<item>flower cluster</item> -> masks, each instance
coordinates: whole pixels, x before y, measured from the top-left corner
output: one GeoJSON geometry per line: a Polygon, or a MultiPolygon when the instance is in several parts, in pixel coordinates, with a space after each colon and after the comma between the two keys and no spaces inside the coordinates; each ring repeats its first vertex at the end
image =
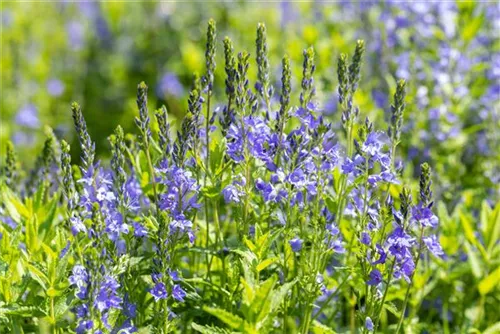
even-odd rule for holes
{"type": "MultiPolygon", "coordinates": [[[[80,169],[72,168],[69,144],[51,135],[45,143],[35,176],[28,179],[26,198],[35,192],[33,203],[58,194],[56,189],[45,193],[44,182],[52,181],[60,183],[63,205],[60,211],[65,223],[61,232],[70,239],[60,254],[61,259],[72,258],[72,267],[67,277],[74,295],[73,310],[77,320],[73,327],[77,333],[132,333],[149,327],[162,333],[195,329],[206,333],[214,322],[205,313],[212,314],[233,330],[249,332],[272,331],[307,333],[347,309],[352,314],[351,325],[376,332],[381,320],[389,291],[398,288],[407,292],[398,312],[398,332],[402,325],[421,259],[429,253],[437,257],[445,257],[436,230],[440,222],[433,211],[432,175],[428,163],[420,165],[419,202],[414,204],[411,187],[402,175],[403,164],[396,159],[398,145],[405,141],[403,126],[406,93],[404,80],[397,83],[387,131],[377,130],[370,120],[358,121],[358,116],[365,112],[357,106],[354,95],[360,86],[365,43],[357,40],[352,57],[341,55],[338,62],[338,85],[341,131],[320,112],[316,99],[314,47],[304,49],[299,93],[292,95],[292,64],[288,56],[283,57],[279,99],[275,94],[269,59],[265,24],[257,27],[256,53],[258,82],[253,89],[248,76],[250,66],[249,53],[241,51],[235,60],[231,39],[224,39],[226,102],[218,114],[210,103],[216,96],[216,24],[212,19],[208,25],[205,75],[194,77],[184,117],[179,126],[170,122],[167,107],[161,106],[155,113],[156,124],[150,120],[146,83],[137,86],[137,135],[125,133],[120,125],[109,138],[111,157],[109,162],[97,160],[95,147],[80,106],[74,102],[71,108],[82,155],[80,169]],[[178,135],[173,139],[171,132],[176,126],[178,135]]],[[[6,188],[15,190],[18,172],[15,155],[9,144],[7,164],[3,172],[7,176],[6,188]]],[[[5,204],[0,214],[13,209],[5,204]]],[[[12,230],[17,228],[16,223],[8,224],[12,230]]]]}

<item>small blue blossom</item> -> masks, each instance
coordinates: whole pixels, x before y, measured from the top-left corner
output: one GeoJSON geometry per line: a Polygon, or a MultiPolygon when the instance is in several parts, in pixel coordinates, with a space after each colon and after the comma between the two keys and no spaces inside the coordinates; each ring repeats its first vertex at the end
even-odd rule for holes
{"type": "Polygon", "coordinates": [[[166,299],[168,294],[167,293],[164,283],[160,282],[158,284],[157,282],[153,289],[150,290],[151,295],[154,297],[155,302],[157,302],[161,299],[166,299]]]}
{"type": "Polygon", "coordinates": [[[291,247],[294,252],[298,252],[302,249],[303,241],[299,238],[297,237],[290,240],[289,243],[291,247]]]}
{"type": "Polygon", "coordinates": [[[186,293],[181,287],[179,284],[175,284],[172,289],[172,295],[174,298],[175,299],[180,302],[184,302],[184,298],[186,297],[186,293]]]}
{"type": "Polygon", "coordinates": [[[369,273],[370,278],[367,282],[368,285],[377,286],[381,283],[383,279],[382,275],[378,269],[374,269],[369,273]]]}
{"type": "Polygon", "coordinates": [[[434,256],[438,257],[442,257],[444,254],[444,252],[442,248],[436,235],[431,235],[431,236],[423,238],[424,243],[428,249],[434,256]]]}
{"type": "Polygon", "coordinates": [[[372,332],[374,329],[374,325],[371,318],[370,317],[366,317],[365,322],[365,328],[370,332],[372,332]]]}

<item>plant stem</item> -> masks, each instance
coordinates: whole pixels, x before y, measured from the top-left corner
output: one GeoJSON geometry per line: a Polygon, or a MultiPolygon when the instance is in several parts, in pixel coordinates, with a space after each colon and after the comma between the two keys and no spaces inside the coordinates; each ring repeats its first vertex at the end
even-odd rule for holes
{"type": "Polygon", "coordinates": [[[385,302],[392,278],[393,272],[395,267],[396,259],[394,258],[390,269],[386,286],[381,303],[379,309],[377,313],[378,314],[376,320],[374,328],[374,333],[376,333],[380,320],[383,308],[385,302]]]}
{"type": "Polygon", "coordinates": [[[419,248],[417,253],[417,257],[415,261],[415,269],[412,274],[410,278],[410,282],[407,289],[400,318],[398,324],[396,331],[396,334],[398,334],[401,328],[403,322],[406,309],[409,298],[410,292],[413,285],[414,280],[413,279],[418,267],[419,260],[421,256],[421,254],[423,247],[423,242],[424,226],[421,227],[420,239],[419,248]]]}

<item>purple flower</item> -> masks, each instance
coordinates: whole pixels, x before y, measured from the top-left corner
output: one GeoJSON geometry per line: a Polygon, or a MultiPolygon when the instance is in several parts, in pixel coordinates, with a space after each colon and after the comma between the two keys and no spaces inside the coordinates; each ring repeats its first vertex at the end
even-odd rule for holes
{"type": "Polygon", "coordinates": [[[154,297],[155,301],[156,302],[157,302],[161,299],[166,299],[167,297],[167,292],[164,283],[160,282],[158,284],[157,282],[153,289],[150,290],[151,295],[154,297]]]}
{"type": "Polygon", "coordinates": [[[271,184],[265,182],[259,178],[259,179],[256,180],[255,185],[256,183],[256,188],[259,190],[263,197],[265,202],[276,201],[278,194],[277,192],[271,184]]]}
{"type": "Polygon", "coordinates": [[[340,239],[334,239],[330,244],[330,249],[331,249],[336,253],[341,254],[345,253],[345,249],[344,245],[340,239]]]}
{"type": "Polygon", "coordinates": [[[288,241],[291,247],[294,252],[299,252],[302,248],[303,241],[299,238],[297,237],[288,241]]]}
{"type": "Polygon", "coordinates": [[[53,78],[47,81],[47,90],[49,93],[51,95],[55,97],[61,96],[64,91],[65,88],[63,83],[58,79],[57,78],[53,78]]]}
{"type": "Polygon", "coordinates": [[[170,95],[172,96],[179,97],[184,93],[184,89],[177,76],[173,73],[170,72],[163,75],[158,84],[157,89],[157,94],[161,99],[166,95],[170,95]]]}
{"type": "MultiPolygon", "coordinates": [[[[66,246],[62,249],[60,254],[59,257],[61,259],[66,255],[69,250],[71,244],[69,240],[68,239],[66,246]]],[[[0,232],[0,239],[1,241],[1,236],[2,236],[0,232]]]]}
{"type": "Polygon", "coordinates": [[[370,330],[370,332],[374,330],[374,326],[371,318],[370,317],[366,317],[365,322],[365,327],[369,332],[370,330]]]}
{"type": "Polygon", "coordinates": [[[84,43],[85,33],[85,29],[82,23],[81,23],[77,21],[70,21],[66,26],[66,28],[68,36],[68,41],[73,51],[74,50],[78,50],[82,48],[84,43]]]}
{"type": "Polygon", "coordinates": [[[175,299],[180,302],[184,302],[184,299],[186,295],[186,293],[181,287],[179,284],[175,284],[172,289],[172,295],[174,298],[175,299]]]}
{"type": "Polygon", "coordinates": [[[144,226],[137,222],[135,222],[133,223],[134,231],[134,236],[139,238],[142,237],[146,236],[148,231],[147,230],[144,226]]]}
{"type": "Polygon", "coordinates": [[[394,276],[394,278],[398,279],[402,276],[409,284],[411,281],[410,276],[412,275],[415,269],[415,265],[413,260],[412,257],[407,257],[400,265],[396,266],[393,276],[394,276]]]}
{"type": "Polygon", "coordinates": [[[69,278],[70,285],[76,285],[76,291],[75,295],[80,299],[85,299],[87,295],[88,288],[89,282],[89,275],[85,267],[81,265],[77,265],[73,267],[72,274],[69,278]]]}
{"type": "Polygon", "coordinates": [[[39,128],[40,124],[38,115],[38,111],[36,107],[32,104],[27,104],[20,108],[15,118],[15,120],[18,125],[33,129],[39,128]]]}
{"type": "Polygon", "coordinates": [[[434,256],[438,257],[442,257],[444,254],[444,252],[442,248],[436,235],[432,235],[428,237],[424,237],[423,240],[425,244],[428,249],[434,256]]]}
{"type": "Polygon", "coordinates": [[[434,228],[437,226],[438,222],[438,218],[432,213],[431,209],[430,209],[419,204],[419,205],[412,208],[412,220],[413,222],[417,222],[423,226],[426,227],[430,227],[434,228]]]}
{"type": "Polygon", "coordinates": [[[376,244],[376,246],[377,254],[379,255],[379,259],[373,262],[372,261],[372,265],[380,264],[384,264],[386,262],[387,254],[383,248],[378,244],[376,244]]]}
{"type": "Polygon", "coordinates": [[[89,330],[92,330],[93,326],[93,321],[89,320],[83,320],[79,322],[77,328],[76,327],[76,332],[77,334],[81,334],[88,333],[89,330]]]}
{"type": "Polygon", "coordinates": [[[122,300],[118,295],[117,291],[120,286],[116,279],[110,276],[106,276],[104,281],[101,285],[98,292],[96,299],[94,302],[94,306],[101,312],[105,311],[112,308],[119,309],[121,308],[122,300]]]}
{"type": "Polygon", "coordinates": [[[242,192],[238,190],[238,189],[235,185],[231,184],[226,187],[222,190],[222,193],[224,197],[226,203],[240,203],[240,197],[243,196],[242,192]]]}
{"type": "Polygon", "coordinates": [[[406,233],[401,227],[397,227],[387,239],[387,243],[389,247],[389,252],[394,256],[395,256],[398,261],[402,261],[403,259],[412,257],[411,252],[411,248],[416,240],[406,233]]]}
{"type": "Polygon", "coordinates": [[[381,151],[383,147],[386,140],[385,134],[381,132],[371,132],[367,137],[366,141],[363,144],[361,149],[364,153],[378,161],[383,156],[381,151]]]}
{"type": "Polygon", "coordinates": [[[305,175],[302,169],[298,168],[288,176],[288,182],[293,185],[297,187],[302,187],[305,185],[306,181],[305,175]]]}
{"type": "Polygon", "coordinates": [[[178,271],[174,270],[169,270],[169,274],[170,278],[174,281],[180,281],[180,279],[178,271]]]}
{"type": "Polygon", "coordinates": [[[373,286],[377,286],[381,283],[383,279],[382,275],[378,269],[374,269],[369,273],[370,278],[367,282],[367,284],[373,286]]]}
{"type": "Polygon", "coordinates": [[[70,220],[71,225],[71,229],[74,236],[80,232],[86,232],[87,230],[87,229],[82,220],[80,217],[71,217],[70,220]]]}
{"type": "Polygon", "coordinates": [[[371,239],[369,233],[365,232],[362,232],[361,237],[361,243],[363,243],[365,245],[370,245],[371,241],[371,239]]]}

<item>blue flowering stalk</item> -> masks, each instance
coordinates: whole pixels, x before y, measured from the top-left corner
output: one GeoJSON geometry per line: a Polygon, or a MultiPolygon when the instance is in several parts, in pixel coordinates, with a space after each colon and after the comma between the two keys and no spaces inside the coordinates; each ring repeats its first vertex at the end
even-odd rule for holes
{"type": "MultiPolygon", "coordinates": [[[[215,73],[216,63],[215,59],[216,53],[216,24],[214,20],[210,19],[208,23],[207,35],[206,50],[205,54],[206,62],[206,70],[205,83],[207,86],[207,93],[206,106],[207,108],[205,122],[205,138],[206,156],[205,167],[206,173],[208,173],[210,162],[210,127],[211,115],[210,117],[211,98],[213,93],[214,71],[215,73]]],[[[205,185],[206,183],[206,174],[205,176],[205,185]]]]}
{"type": "Polygon", "coordinates": [[[137,92],[137,105],[139,112],[139,117],[136,117],[135,120],[136,124],[139,129],[140,133],[140,141],[142,149],[146,155],[149,171],[150,181],[152,186],[153,194],[154,201],[157,212],[158,210],[158,194],[157,190],[155,172],[151,156],[150,149],[150,144],[152,139],[150,125],[150,119],[147,104],[147,93],[148,89],[147,85],[143,81],[138,85],[137,92]]]}
{"type": "Polygon", "coordinates": [[[258,80],[255,86],[258,93],[264,101],[267,109],[266,112],[269,113],[271,112],[271,98],[273,95],[273,88],[270,82],[270,68],[268,56],[267,36],[266,27],[264,23],[259,23],[257,28],[256,49],[257,74],[258,80]]]}
{"type": "Polygon", "coordinates": [[[173,146],[172,139],[170,133],[170,124],[168,118],[167,107],[163,106],[155,112],[155,116],[159,127],[159,134],[158,132],[159,140],[159,144],[162,151],[162,156],[164,159],[169,158],[172,154],[172,144],[173,146]]]}
{"type": "Polygon", "coordinates": [[[438,218],[432,213],[431,209],[433,204],[432,199],[431,182],[431,171],[430,166],[426,163],[421,164],[420,185],[420,202],[417,206],[412,208],[411,221],[418,224],[417,229],[419,226],[418,248],[414,260],[413,271],[409,279],[404,301],[396,332],[397,334],[401,330],[405,315],[406,308],[414,281],[414,275],[420,259],[425,245],[433,255],[439,257],[443,255],[444,253],[435,235],[425,236],[424,234],[427,228],[436,228],[438,223],[438,218]]]}
{"type": "Polygon", "coordinates": [[[303,62],[302,75],[303,75],[301,83],[302,90],[300,96],[300,104],[302,108],[307,109],[311,100],[315,94],[314,80],[313,76],[316,68],[314,60],[315,54],[313,46],[308,48],[304,50],[303,53],[304,58],[303,62]]]}
{"type": "Polygon", "coordinates": [[[348,77],[350,87],[349,88],[351,96],[357,91],[358,85],[360,77],[361,66],[365,50],[365,44],[363,40],[357,40],[357,41],[353,57],[352,62],[349,66],[348,71],[348,77]]]}
{"type": "Polygon", "coordinates": [[[291,76],[290,61],[288,56],[284,56],[282,62],[281,92],[280,99],[280,108],[277,114],[275,129],[278,135],[278,150],[276,156],[276,164],[280,164],[280,156],[282,148],[282,144],[284,131],[290,117],[289,111],[290,107],[291,81],[291,76]]]}
{"type": "Polygon", "coordinates": [[[397,85],[396,91],[394,95],[394,101],[391,107],[391,115],[390,124],[387,132],[392,144],[391,149],[391,154],[392,164],[394,164],[395,158],[395,152],[396,148],[400,141],[402,126],[403,119],[405,107],[406,85],[405,80],[400,80],[397,85]]]}
{"type": "Polygon", "coordinates": [[[8,140],[5,147],[6,151],[5,165],[2,169],[2,173],[4,178],[5,184],[13,190],[15,191],[18,186],[18,178],[20,177],[19,173],[18,160],[12,142],[8,140]]]}
{"type": "Polygon", "coordinates": [[[224,108],[220,119],[221,131],[223,136],[226,136],[228,128],[234,121],[234,113],[232,109],[232,104],[235,98],[236,84],[236,65],[234,57],[234,50],[232,42],[229,37],[226,36],[224,39],[224,49],[225,67],[226,77],[225,81],[227,100],[228,98],[227,104],[224,108]]]}
{"type": "Polygon", "coordinates": [[[83,173],[87,172],[93,168],[95,153],[95,143],[91,139],[89,134],[87,130],[87,126],[82,112],[79,103],[73,102],[71,106],[74,123],[80,144],[82,152],[82,161],[83,167],[82,171],[83,173]]]}
{"type": "Polygon", "coordinates": [[[43,149],[36,159],[34,168],[30,171],[25,187],[26,194],[29,196],[33,195],[38,189],[40,185],[48,180],[49,175],[51,171],[52,164],[54,160],[54,151],[53,147],[54,143],[54,139],[52,136],[48,136],[44,143],[43,149]]]}

